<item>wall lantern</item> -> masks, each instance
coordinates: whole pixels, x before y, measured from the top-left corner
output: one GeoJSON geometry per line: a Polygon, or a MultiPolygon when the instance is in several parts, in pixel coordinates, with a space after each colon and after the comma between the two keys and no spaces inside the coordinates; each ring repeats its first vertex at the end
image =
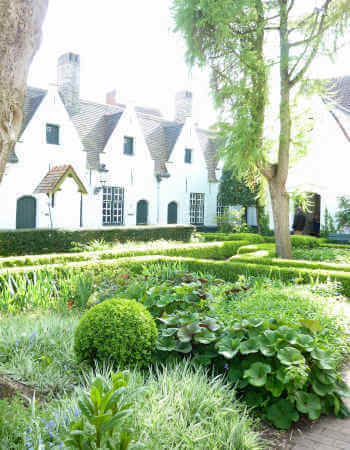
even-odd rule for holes
{"type": "Polygon", "coordinates": [[[109,172],[106,168],[105,164],[102,164],[99,171],[98,182],[99,180],[99,185],[95,187],[94,192],[95,195],[99,193],[106,185],[107,181],[107,173],[109,172]]]}

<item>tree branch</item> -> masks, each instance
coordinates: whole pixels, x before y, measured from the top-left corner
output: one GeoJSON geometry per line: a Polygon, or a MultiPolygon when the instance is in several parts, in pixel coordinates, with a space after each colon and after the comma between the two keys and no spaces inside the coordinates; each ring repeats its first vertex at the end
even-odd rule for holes
{"type": "MultiPolygon", "coordinates": [[[[317,38],[312,50],[303,67],[295,77],[291,80],[289,82],[290,87],[292,87],[300,81],[307,71],[313,60],[316,55],[320,45],[322,36],[325,30],[325,21],[328,14],[328,9],[330,4],[332,0],[326,0],[322,8],[323,13],[319,25],[318,30],[316,34],[317,38]]],[[[304,50],[303,54],[305,55],[306,53],[304,50]]],[[[300,62],[300,57],[298,62],[300,62]]],[[[296,66],[293,67],[296,68],[296,66]]]]}

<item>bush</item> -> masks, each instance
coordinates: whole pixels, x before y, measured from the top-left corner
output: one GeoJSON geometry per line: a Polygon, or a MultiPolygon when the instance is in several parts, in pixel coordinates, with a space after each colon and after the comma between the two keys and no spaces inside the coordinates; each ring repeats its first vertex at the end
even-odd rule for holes
{"type": "Polygon", "coordinates": [[[305,414],[312,420],[318,419],[322,413],[333,414],[339,417],[347,417],[350,412],[342,400],[341,396],[350,396],[350,389],[337,372],[336,363],[331,353],[319,346],[319,324],[312,320],[303,320],[298,328],[287,327],[274,319],[244,319],[233,323],[231,327],[225,328],[215,318],[202,316],[198,313],[181,312],[160,319],[163,325],[157,339],[157,347],[161,357],[174,353],[188,356],[201,365],[215,367],[219,372],[227,370],[227,379],[231,382],[243,393],[243,397],[249,406],[256,408],[277,428],[286,429],[299,420],[301,414],[305,414]]]}
{"type": "Polygon", "coordinates": [[[87,361],[92,365],[94,360],[103,361],[110,360],[121,368],[128,366],[146,366],[150,362],[152,353],[155,346],[155,341],[157,333],[157,329],[154,320],[144,306],[134,300],[122,299],[112,299],[94,307],[85,314],[76,329],[75,336],[74,348],[78,361],[87,361]]]}
{"type": "Polygon", "coordinates": [[[87,244],[95,240],[103,240],[107,243],[111,243],[131,241],[151,241],[160,239],[173,240],[188,242],[195,228],[190,225],[182,226],[178,225],[174,226],[169,226],[125,227],[112,227],[97,229],[63,230],[59,229],[12,230],[0,232],[0,255],[3,256],[50,253],[65,252],[72,250],[72,243],[77,244],[87,244]]]}
{"type": "Polygon", "coordinates": [[[312,248],[319,247],[320,245],[319,239],[315,237],[310,236],[296,235],[292,235],[291,238],[292,247],[295,248],[312,248]]]}

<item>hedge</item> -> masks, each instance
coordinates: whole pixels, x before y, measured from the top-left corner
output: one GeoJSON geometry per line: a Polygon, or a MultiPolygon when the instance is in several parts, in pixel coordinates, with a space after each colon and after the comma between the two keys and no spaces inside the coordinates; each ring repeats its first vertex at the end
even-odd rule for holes
{"type": "Polygon", "coordinates": [[[157,249],[141,249],[131,250],[109,251],[86,252],[71,254],[45,255],[37,256],[15,257],[0,259],[0,270],[3,269],[16,267],[45,265],[60,264],[64,264],[76,262],[104,260],[111,260],[121,258],[151,255],[163,255],[172,256],[191,257],[201,259],[209,259],[220,260],[227,259],[236,254],[242,245],[249,244],[245,241],[237,242],[208,243],[204,244],[187,244],[182,246],[161,248],[157,249]]]}
{"type": "MultiPolygon", "coordinates": [[[[227,281],[236,281],[240,275],[265,276],[272,279],[279,279],[285,281],[292,281],[298,279],[300,283],[307,283],[315,280],[324,281],[330,279],[341,283],[343,295],[350,297],[350,273],[346,272],[327,270],[320,270],[316,271],[310,268],[282,267],[272,265],[238,261],[223,262],[219,261],[206,261],[190,258],[172,258],[165,256],[153,256],[155,257],[134,258],[112,262],[108,261],[104,262],[87,262],[77,266],[71,266],[24,268],[10,275],[15,278],[24,276],[31,277],[36,272],[50,273],[59,276],[64,276],[70,272],[79,272],[82,270],[89,270],[95,273],[107,270],[112,270],[121,269],[135,273],[140,273],[144,265],[156,263],[165,263],[171,265],[177,264],[180,262],[186,265],[187,270],[195,272],[207,272],[212,274],[227,281]]],[[[8,279],[8,272],[0,273],[0,289],[2,283],[6,283],[8,279]]]]}
{"type": "MultiPolygon", "coordinates": [[[[272,255],[262,256],[258,254],[254,253],[247,253],[240,256],[234,258],[234,261],[240,261],[243,263],[252,263],[261,265],[265,265],[283,267],[287,267],[302,268],[316,270],[327,270],[343,272],[350,272],[350,265],[332,264],[332,263],[308,261],[300,260],[278,259],[272,258],[272,255]]],[[[262,250],[267,250],[265,249],[259,249],[262,250]]],[[[238,250],[241,251],[242,249],[238,250]]]]}
{"type": "Polygon", "coordinates": [[[36,254],[64,252],[71,251],[73,241],[82,244],[87,244],[94,240],[103,240],[108,243],[112,243],[132,241],[152,241],[160,239],[189,242],[194,231],[194,227],[190,225],[170,225],[166,226],[126,227],[109,227],[97,229],[84,229],[74,230],[52,229],[37,229],[0,231],[0,256],[36,254]]]}
{"type": "MultiPolygon", "coordinates": [[[[258,234],[248,233],[198,233],[201,239],[206,242],[219,241],[232,241],[243,240],[247,241],[251,244],[271,243],[275,242],[275,236],[263,236],[258,234]]],[[[292,247],[297,248],[312,248],[321,246],[325,241],[312,236],[292,235],[291,238],[292,247]]]]}
{"type": "Polygon", "coordinates": [[[208,242],[219,241],[221,242],[226,241],[247,241],[252,244],[256,243],[260,243],[269,242],[268,237],[270,240],[270,237],[262,236],[258,234],[250,233],[198,233],[200,237],[204,242],[208,242]]]}

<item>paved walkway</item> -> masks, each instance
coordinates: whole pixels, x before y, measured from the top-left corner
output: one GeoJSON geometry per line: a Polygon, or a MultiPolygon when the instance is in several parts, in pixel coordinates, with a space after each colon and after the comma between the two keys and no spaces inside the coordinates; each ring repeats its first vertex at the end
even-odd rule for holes
{"type": "MultiPolygon", "coordinates": [[[[286,449],[291,450],[350,450],[350,416],[346,419],[340,419],[333,417],[325,417],[316,422],[307,429],[300,431],[301,432],[296,431],[286,449]]],[[[344,379],[350,386],[350,363],[345,368],[344,379]]],[[[350,303],[346,305],[344,313],[350,318],[350,303]]],[[[344,399],[344,401],[350,409],[350,398],[344,399]]]]}

